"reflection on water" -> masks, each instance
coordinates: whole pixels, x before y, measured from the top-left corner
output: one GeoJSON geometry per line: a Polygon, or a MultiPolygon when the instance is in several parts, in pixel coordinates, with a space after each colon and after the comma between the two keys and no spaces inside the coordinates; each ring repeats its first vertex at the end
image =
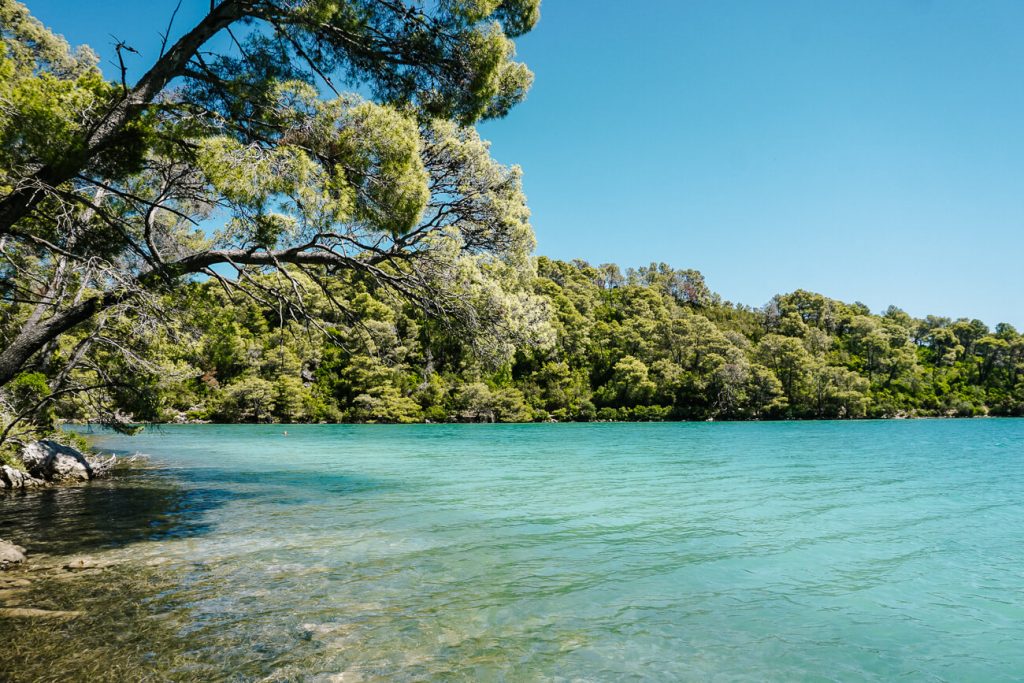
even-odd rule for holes
{"type": "Polygon", "coordinates": [[[1024,420],[725,425],[318,426],[292,427],[217,426],[170,427],[132,439],[110,436],[102,445],[150,453],[155,466],[113,483],[0,498],[0,536],[19,540],[32,551],[31,586],[3,602],[84,613],[60,623],[9,619],[0,628],[15,635],[10,648],[0,648],[0,680],[624,680],[803,680],[810,679],[1015,680],[1024,669],[1024,453],[1024,420]],[[102,566],[79,574],[59,569],[67,557],[85,554],[102,566]]]}

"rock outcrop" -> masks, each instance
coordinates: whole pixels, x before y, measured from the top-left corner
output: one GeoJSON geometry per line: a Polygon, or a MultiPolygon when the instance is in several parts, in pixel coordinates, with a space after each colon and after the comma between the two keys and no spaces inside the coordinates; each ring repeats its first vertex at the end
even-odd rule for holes
{"type": "Polygon", "coordinates": [[[86,482],[106,474],[110,471],[117,459],[112,456],[106,460],[91,460],[74,448],[49,440],[42,440],[28,444],[23,448],[19,456],[25,471],[9,465],[0,465],[0,489],[28,489],[53,484],[86,482]]]}
{"type": "Polygon", "coordinates": [[[22,451],[21,458],[28,472],[34,476],[51,482],[86,481],[92,479],[94,475],[92,465],[80,451],[53,441],[45,440],[29,444],[22,451]]]}
{"type": "Polygon", "coordinates": [[[12,607],[10,608],[0,608],[0,617],[7,618],[38,618],[61,619],[69,619],[81,616],[83,612],[75,611],[68,611],[48,610],[29,608],[12,607]]]}
{"type": "Polygon", "coordinates": [[[105,461],[91,460],[74,448],[49,440],[42,440],[30,444],[22,450],[21,459],[28,471],[33,477],[54,483],[83,482],[102,476],[109,470],[115,461],[113,457],[105,461]]]}
{"type": "Polygon", "coordinates": [[[8,465],[2,465],[0,468],[0,489],[25,489],[45,486],[47,482],[41,479],[37,479],[28,473],[8,465]]]}

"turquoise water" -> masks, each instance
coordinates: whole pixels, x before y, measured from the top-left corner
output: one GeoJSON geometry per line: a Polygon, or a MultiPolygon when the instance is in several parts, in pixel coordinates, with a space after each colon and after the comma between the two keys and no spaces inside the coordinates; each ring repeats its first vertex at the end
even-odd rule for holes
{"type": "MultiPolygon", "coordinates": [[[[75,493],[76,517],[37,540],[38,552],[82,552],[80,525],[87,527],[87,551],[119,562],[158,567],[174,579],[140,602],[137,620],[176,617],[175,652],[150,652],[182,662],[172,678],[213,671],[229,680],[701,680],[894,680],[1007,681],[1024,679],[1024,420],[787,423],[341,426],[169,426],[134,437],[102,437],[103,447],[150,454],[156,467],[131,484],[164,492],[143,504],[117,502],[117,489],[105,489],[96,504],[75,493]]],[[[60,507],[60,496],[52,493],[47,514],[34,499],[0,500],[1,536],[18,532],[14,508],[37,529],[60,507]]]]}

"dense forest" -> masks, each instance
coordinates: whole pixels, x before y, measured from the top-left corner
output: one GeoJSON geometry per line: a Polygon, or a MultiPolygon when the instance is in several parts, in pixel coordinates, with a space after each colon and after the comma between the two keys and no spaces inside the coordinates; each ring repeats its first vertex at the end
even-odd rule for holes
{"type": "Polygon", "coordinates": [[[0,0],[0,451],[50,432],[60,420],[95,420],[122,430],[158,421],[315,422],[710,420],[1005,415],[1024,414],[1024,340],[1009,324],[991,330],[978,320],[915,319],[895,307],[875,316],[865,307],[802,291],[777,296],[761,309],[727,303],[708,289],[700,273],[659,264],[631,270],[538,258],[520,168],[496,162],[474,125],[502,117],[525,98],[534,76],[515,56],[515,41],[539,21],[539,0],[406,4],[373,0],[278,2],[221,0],[190,28],[166,26],[158,53],[118,43],[119,78],[105,78],[95,53],[51,33],[19,1],[0,0]],[[133,84],[124,60],[139,56],[149,67],[133,84]],[[232,35],[228,49],[208,42],[218,34],[232,35]]]}
{"type": "MultiPolygon", "coordinates": [[[[1010,324],[991,330],[979,320],[915,319],[894,306],[877,316],[861,303],[846,304],[805,290],[777,296],[760,309],[730,304],[709,290],[699,272],[654,264],[622,273],[617,266],[539,259],[532,286],[548,313],[536,326],[534,342],[501,353],[470,343],[412,305],[375,287],[372,280],[351,275],[334,284],[331,295],[347,303],[343,313],[323,301],[304,302],[323,316],[314,323],[289,320],[280,306],[232,296],[213,281],[192,284],[176,303],[180,324],[173,339],[162,331],[151,340],[153,361],[163,368],[144,394],[150,399],[135,418],[160,421],[205,420],[232,422],[332,422],[678,420],[714,420],[1006,415],[1024,414],[1024,339],[1010,324]]],[[[56,413],[67,419],[90,419],[89,405],[71,401],[57,404],[56,413]]]]}

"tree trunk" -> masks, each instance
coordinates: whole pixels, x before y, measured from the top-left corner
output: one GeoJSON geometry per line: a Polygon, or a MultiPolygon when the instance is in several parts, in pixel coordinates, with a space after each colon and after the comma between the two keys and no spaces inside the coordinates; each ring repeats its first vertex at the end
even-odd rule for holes
{"type": "Polygon", "coordinates": [[[249,3],[243,0],[224,0],[199,23],[172,46],[139,81],[95,126],[88,138],[86,152],[78,162],[58,167],[49,166],[42,168],[0,200],[0,235],[9,234],[17,222],[32,212],[47,195],[43,188],[55,187],[79,175],[93,157],[111,145],[125,125],[137,115],[141,107],[153,101],[169,82],[180,75],[189,61],[203,44],[221,30],[243,17],[250,10],[249,3]]]}
{"type": "Polygon", "coordinates": [[[24,328],[9,346],[0,353],[0,386],[4,386],[20,373],[30,358],[50,341],[91,317],[101,310],[115,303],[118,297],[109,294],[102,297],[92,297],[43,321],[24,328]]]}
{"type": "Polygon", "coordinates": [[[48,343],[105,309],[127,300],[157,283],[192,273],[198,273],[211,266],[223,263],[279,267],[283,264],[321,265],[354,268],[373,264],[374,258],[364,262],[329,251],[304,251],[301,247],[272,252],[256,252],[249,250],[221,250],[197,253],[166,264],[159,269],[141,275],[133,286],[85,299],[40,322],[25,326],[10,345],[0,353],[0,388],[22,371],[27,362],[48,343]]]}

